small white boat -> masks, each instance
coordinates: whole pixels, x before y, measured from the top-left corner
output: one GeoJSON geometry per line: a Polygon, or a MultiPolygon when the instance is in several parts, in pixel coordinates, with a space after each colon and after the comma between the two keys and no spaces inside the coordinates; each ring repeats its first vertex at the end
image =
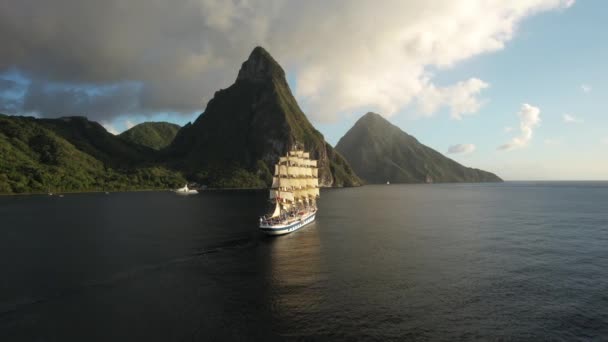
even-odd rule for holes
{"type": "Polygon", "coordinates": [[[193,189],[189,189],[187,183],[184,187],[173,190],[178,194],[182,194],[187,195],[198,194],[198,191],[193,189]]]}
{"type": "Polygon", "coordinates": [[[386,184],[389,185],[390,185],[390,181],[387,181],[386,184]]]}

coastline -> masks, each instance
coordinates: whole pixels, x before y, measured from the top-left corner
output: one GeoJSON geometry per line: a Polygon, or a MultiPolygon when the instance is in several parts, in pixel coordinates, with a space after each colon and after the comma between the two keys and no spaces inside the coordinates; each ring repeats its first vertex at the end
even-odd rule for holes
{"type": "MultiPolygon", "coordinates": [[[[52,196],[70,194],[81,194],[102,193],[106,193],[104,192],[113,193],[138,192],[153,192],[172,191],[171,189],[157,188],[151,189],[140,189],[118,190],[91,190],[75,191],[57,192],[53,192],[52,196]]],[[[0,196],[20,196],[39,195],[43,195],[48,196],[48,192],[26,192],[22,193],[0,193],[0,196]]]]}

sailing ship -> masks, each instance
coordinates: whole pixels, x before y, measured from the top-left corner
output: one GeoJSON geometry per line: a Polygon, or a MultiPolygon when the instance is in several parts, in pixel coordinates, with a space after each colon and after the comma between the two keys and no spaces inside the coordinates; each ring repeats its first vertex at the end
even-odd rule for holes
{"type": "Polygon", "coordinates": [[[319,196],[319,189],[317,160],[310,159],[310,153],[304,151],[296,146],[283,157],[280,157],[278,162],[275,166],[275,170],[269,198],[272,205],[272,212],[260,218],[259,229],[269,235],[283,235],[297,230],[314,221],[317,210],[316,202],[319,196]]]}

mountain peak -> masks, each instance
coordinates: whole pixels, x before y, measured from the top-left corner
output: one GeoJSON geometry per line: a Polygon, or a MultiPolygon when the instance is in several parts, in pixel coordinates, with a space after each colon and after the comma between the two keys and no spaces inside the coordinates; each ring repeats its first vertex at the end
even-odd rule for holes
{"type": "Polygon", "coordinates": [[[372,112],[368,112],[359,119],[358,122],[364,122],[368,121],[375,122],[382,122],[391,123],[381,115],[377,113],[372,112]]]}
{"type": "Polygon", "coordinates": [[[246,61],[242,65],[237,77],[237,81],[246,80],[257,82],[271,79],[276,77],[283,78],[286,76],[281,66],[276,61],[263,47],[257,46],[251,53],[246,61]]]}
{"type": "Polygon", "coordinates": [[[466,167],[446,157],[429,147],[422,144],[415,138],[391,123],[380,115],[370,112],[361,117],[355,124],[339,141],[336,148],[348,161],[356,173],[368,183],[384,183],[388,181],[392,183],[458,182],[501,182],[500,178],[494,174],[480,170],[466,167]]]}
{"type": "Polygon", "coordinates": [[[376,119],[380,118],[384,119],[383,118],[380,114],[373,112],[367,112],[366,114],[361,117],[362,118],[368,118],[368,119],[372,118],[376,118],[376,119]]]}
{"type": "Polygon", "coordinates": [[[386,130],[393,128],[394,129],[399,129],[390,122],[383,116],[379,114],[372,112],[368,112],[356,121],[354,127],[361,129],[371,130],[376,131],[380,130],[384,132],[388,132],[386,130]]]}

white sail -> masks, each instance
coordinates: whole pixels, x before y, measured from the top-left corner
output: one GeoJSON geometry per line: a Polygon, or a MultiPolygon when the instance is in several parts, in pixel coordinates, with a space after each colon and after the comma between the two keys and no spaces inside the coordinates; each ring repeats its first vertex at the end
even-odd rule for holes
{"type": "Polygon", "coordinates": [[[271,188],[278,188],[279,186],[279,177],[275,176],[274,175],[272,183],[271,188]]]}
{"type": "Polygon", "coordinates": [[[288,166],[287,169],[287,174],[290,176],[296,177],[301,176],[301,168],[297,166],[288,166]]]}
{"type": "Polygon", "coordinates": [[[306,186],[309,187],[317,187],[318,185],[318,179],[316,178],[307,178],[306,180],[305,178],[306,186]]]}
{"type": "Polygon", "coordinates": [[[275,208],[273,214],[272,212],[271,218],[277,217],[280,216],[280,208],[281,210],[279,202],[276,202],[275,208]]]}
{"type": "Polygon", "coordinates": [[[292,201],[294,200],[294,196],[293,192],[288,191],[284,191],[272,190],[270,193],[270,199],[279,199],[285,201],[292,201]]]}
{"type": "Polygon", "coordinates": [[[285,184],[284,187],[290,189],[298,185],[297,184],[296,179],[290,178],[286,178],[282,179],[282,186],[284,181],[285,184]]]}

